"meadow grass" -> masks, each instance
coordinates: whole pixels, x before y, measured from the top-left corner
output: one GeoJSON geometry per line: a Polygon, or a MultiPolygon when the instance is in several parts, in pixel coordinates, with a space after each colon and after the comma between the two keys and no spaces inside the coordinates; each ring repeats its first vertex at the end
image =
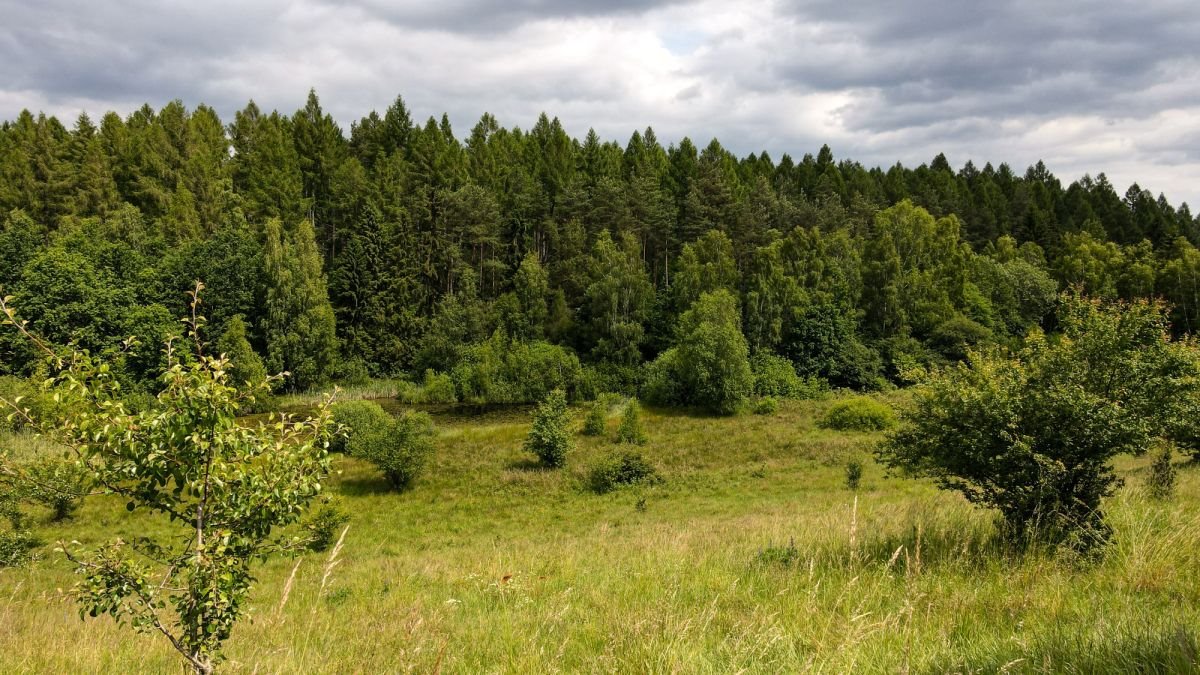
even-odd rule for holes
{"type": "MultiPolygon", "coordinates": [[[[330,672],[831,672],[1195,672],[1200,622],[1200,469],[1182,465],[1177,499],[1166,503],[1149,500],[1140,485],[1150,458],[1122,458],[1117,467],[1128,483],[1105,507],[1117,539],[1104,561],[1090,566],[1040,553],[1018,554],[997,542],[992,516],[922,481],[887,476],[869,457],[878,434],[822,430],[816,423],[835,400],[784,403],[777,415],[716,418],[646,408],[643,420],[650,441],[640,449],[666,480],[598,496],[586,488],[591,464],[615,449],[616,415],[611,416],[606,437],[577,436],[566,470],[542,470],[520,448],[529,424],[527,411],[487,410],[474,415],[438,414],[437,452],[424,476],[405,493],[388,492],[384,478],[362,461],[338,456],[331,488],[353,516],[337,549],[264,565],[252,595],[253,620],[239,625],[227,645],[226,671],[253,673],[330,672]],[[845,463],[864,459],[865,471],[857,493],[845,488],[845,463]]],[[[33,567],[0,571],[0,672],[180,672],[180,664],[159,637],[137,635],[105,619],[80,621],[77,608],[63,593],[73,581],[68,564],[47,551],[33,567]]],[[[72,522],[39,526],[43,539],[77,540],[89,546],[117,535],[163,532],[163,525],[93,497],[72,522]]]]}

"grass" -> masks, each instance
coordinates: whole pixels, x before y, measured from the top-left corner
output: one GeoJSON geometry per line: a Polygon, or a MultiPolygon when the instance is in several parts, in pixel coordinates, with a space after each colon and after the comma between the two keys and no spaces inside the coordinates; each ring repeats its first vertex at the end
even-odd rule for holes
{"type": "MultiPolygon", "coordinates": [[[[611,438],[579,436],[565,471],[542,471],[520,449],[528,424],[528,411],[437,412],[438,449],[426,475],[405,494],[388,492],[384,479],[363,462],[339,456],[331,488],[353,516],[338,550],[266,564],[252,595],[253,621],[240,624],[227,644],[230,672],[514,672],[1196,672],[1200,617],[1200,469],[1182,466],[1177,499],[1166,504],[1150,500],[1140,486],[1150,458],[1124,458],[1117,467],[1128,483],[1106,506],[1118,541],[1104,562],[1085,568],[1041,554],[1018,556],[996,543],[991,516],[921,481],[890,477],[868,460],[858,492],[845,489],[845,462],[868,456],[878,434],[828,431],[815,424],[835,401],[783,402],[778,415],[714,418],[646,408],[643,420],[650,441],[641,450],[665,481],[596,495],[586,488],[586,470],[613,448],[611,438]]],[[[137,635],[106,620],[80,621],[74,604],[61,594],[73,581],[68,565],[51,553],[33,567],[0,572],[0,672],[179,672],[179,663],[158,637],[137,635]]],[[[161,531],[161,524],[136,517],[108,499],[91,499],[73,522],[40,527],[41,537],[96,543],[115,535],[161,531]]]]}

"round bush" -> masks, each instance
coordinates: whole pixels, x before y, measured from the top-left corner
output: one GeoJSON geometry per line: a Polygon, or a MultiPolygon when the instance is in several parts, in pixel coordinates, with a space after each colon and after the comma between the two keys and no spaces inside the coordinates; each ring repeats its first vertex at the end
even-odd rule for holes
{"type": "Polygon", "coordinates": [[[434,427],[430,415],[420,412],[406,412],[383,429],[353,438],[349,444],[350,454],[367,460],[375,464],[385,475],[392,487],[399,490],[408,487],[420,474],[433,450],[434,427]]]}
{"type": "Polygon", "coordinates": [[[887,429],[893,426],[895,421],[892,409],[885,404],[865,396],[861,396],[840,401],[833,405],[820,421],[820,426],[824,428],[847,431],[877,431],[887,429]]]}
{"type": "Polygon", "coordinates": [[[779,405],[778,400],[771,396],[766,396],[755,402],[753,410],[754,414],[759,415],[772,415],[778,411],[779,405]]]}
{"type": "Polygon", "coordinates": [[[392,422],[392,418],[379,404],[372,401],[346,401],[332,405],[333,422],[343,427],[344,434],[335,435],[330,444],[330,452],[345,452],[353,454],[354,438],[378,432],[388,427],[392,422]]]}
{"type": "Polygon", "coordinates": [[[589,475],[589,483],[593,491],[600,494],[604,494],[621,487],[657,479],[657,472],[645,459],[640,452],[628,451],[613,455],[603,460],[594,466],[589,475]]]}

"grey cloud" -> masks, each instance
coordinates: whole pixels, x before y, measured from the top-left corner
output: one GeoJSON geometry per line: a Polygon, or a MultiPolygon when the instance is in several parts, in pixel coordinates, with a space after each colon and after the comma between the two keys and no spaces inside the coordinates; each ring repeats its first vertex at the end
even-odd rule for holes
{"type": "MultiPolygon", "coordinates": [[[[870,2],[802,2],[786,6],[786,33],[795,47],[778,51],[766,65],[780,86],[797,86],[829,91],[860,89],[877,91],[872,104],[848,112],[846,119],[852,128],[869,131],[936,123],[966,115],[1050,115],[1109,111],[1119,104],[1123,114],[1142,113],[1162,106],[1156,96],[1140,99],[1136,94],[1161,81],[1165,70],[1180,61],[1194,68],[1198,61],[1193,45],[1200,19],[1194,5],[1174,2],[1105,3],[955,2],[924,0],[910,3],[870,2]],[[815,26],[820,28],[814,43],[801,40],[815,26]]],[[[1193,79],[1184,95],[1191,104],[1200,102],[1200,86],[1193,79]]]]}
{"type": "Polygon", "coordinates": [[[458,0],[390,2],[386,0],[325,0],[332,6],[361,8],[374,17],[402,26],[451,32],[476,32],[505,31],[534,20],[559,19],[628,15],[678,3],[680,0],[458,0]]]}

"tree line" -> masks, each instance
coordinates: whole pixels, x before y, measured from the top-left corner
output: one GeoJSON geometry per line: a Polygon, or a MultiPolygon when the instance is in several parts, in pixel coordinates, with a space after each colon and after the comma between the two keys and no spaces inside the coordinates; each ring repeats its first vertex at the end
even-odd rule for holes
{"type": "MultiPolygon", "coordinates": [[[[835,158],[827,146],[799,160],[760,153],[738,158],[714,139],[702,148],[686,138],[664,147],[651,128],[633,133],[624,147],[590,132],[581,141],[544,113],[529,130],[503,127],[488,113],[460,140],[445,116],[418,124],[402,99],[353,123],[346,135],[311,91],[304,107],[289,116],[250,103],[227,124],[210,107],[145,106],[124,118],[110,111],[97,124],[82,114],[70,130],[55,118],[26,112],[0,126],[0,287],[49,341],[119,354],[127,385],[152,389],[164,357],[155,346],[176,332],[194,280],[205,282],[208,329],[227,348],[273,372],[289,370],[288,387],[304,389],[334,380],[409,374],[442,385],[449,376],[457,399],[536,400],[558,386],[570,393],[638,390],[649,361],[687,351],[685,316],[716,315],[742,333],[748,353],[783,356],[803,375],[841,386],[872,389],[926,366],[961,359],[971,345],[1014,344],[1034,326],[1052,327],[1057,293],[1068,286],[1102,298],[1164,297],[1172,305],[1172,330],[1191,333],[1200,319],[1200,219],[1135,184],[1121,195],[1102,173],[1064,185],[1039,162],[1020,175],[1005,164],[952,168],[943,154],[918,167],[871,168],[835,158]],[[144,348],[124,348],[130,335],[140,336],[144,348]]],[[[40,362],[22,342],[6,335],[0,343],[0,374],[30,375],[40,362]]]]}

